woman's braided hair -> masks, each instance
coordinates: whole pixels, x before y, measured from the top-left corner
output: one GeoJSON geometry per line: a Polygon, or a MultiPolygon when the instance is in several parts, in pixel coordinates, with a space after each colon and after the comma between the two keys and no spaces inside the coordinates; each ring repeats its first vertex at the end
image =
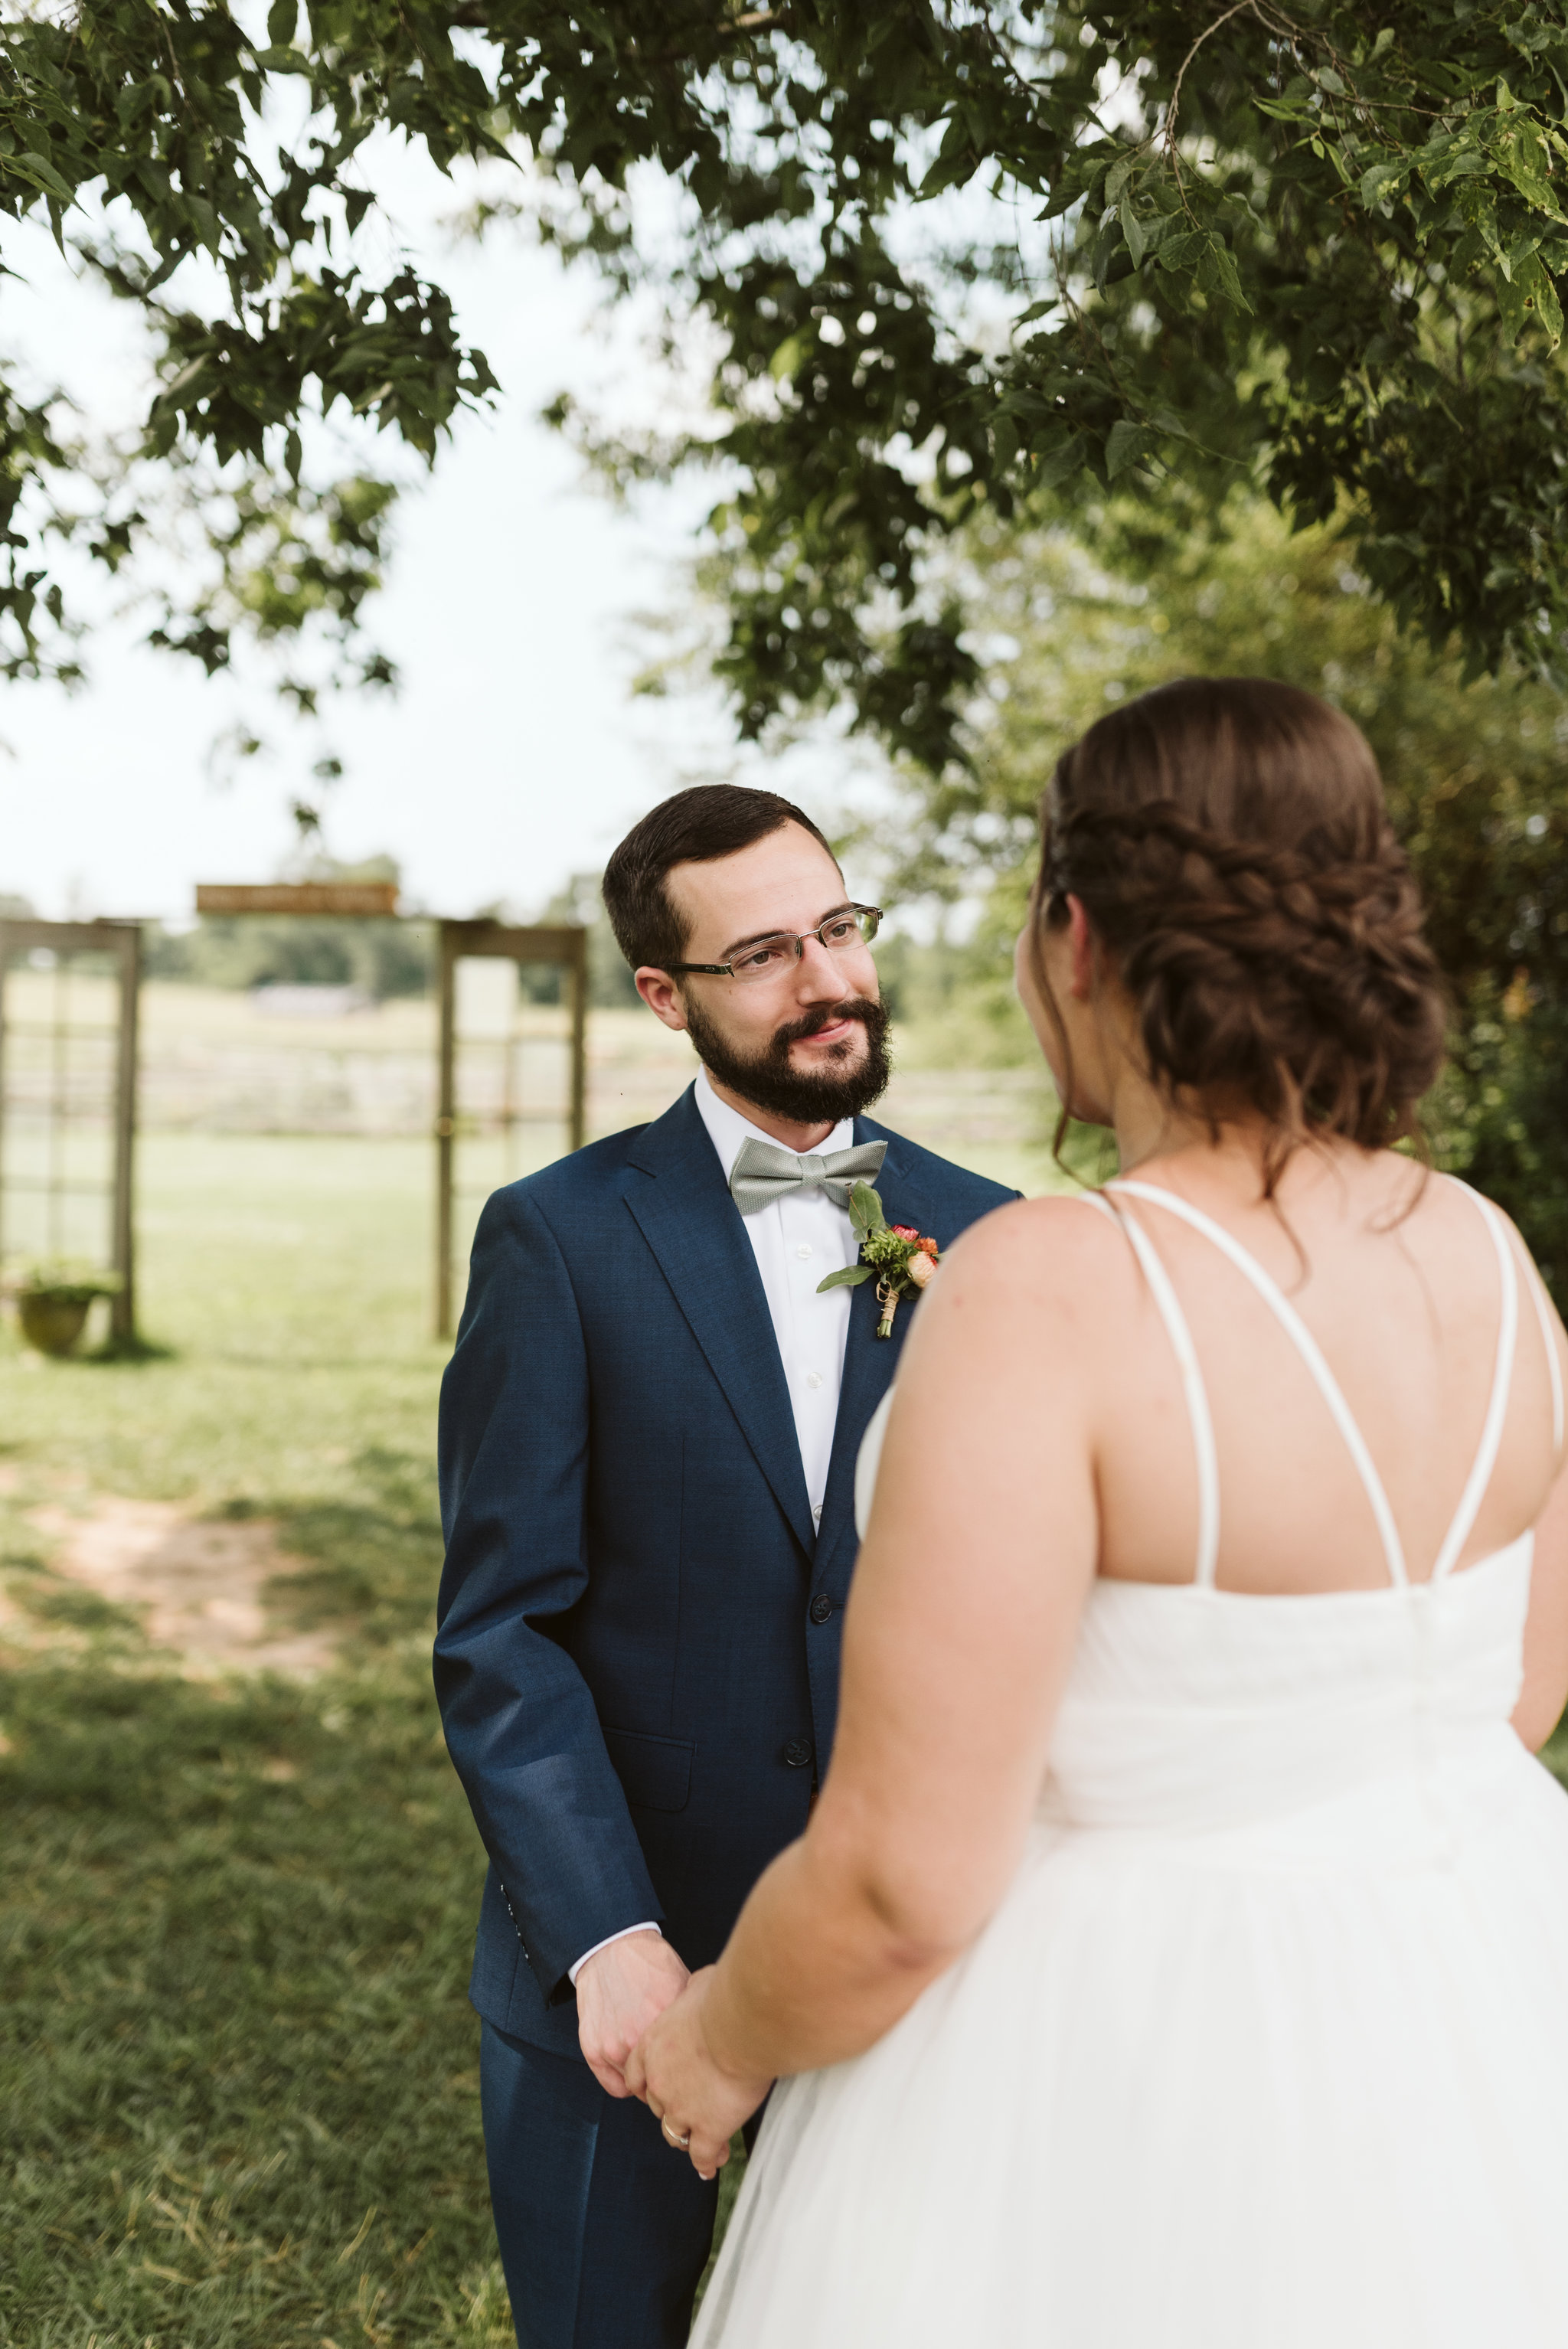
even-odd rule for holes
{"type": "Polygon", "coordinates": [[[1152,690],[1099,721],[1059,762],[1043,804],[1039,919],[1052,928],[1067,921],[1068,894],[1080,899],[1135,1008],[1150,1078],[1212,1122],[1244,1106],[1265,1117],[1276,1136],[1264,1165],[1270,1193],[1290,1153],[1307,1138],[1339,1135],[1372,1149],[1409,1135],[1443,1057],[1446,1002],[1412,877],[1387,819],[1377,761],[1350,719],[1306,690],[1260,678],[1187,679],[1152,690]]]}

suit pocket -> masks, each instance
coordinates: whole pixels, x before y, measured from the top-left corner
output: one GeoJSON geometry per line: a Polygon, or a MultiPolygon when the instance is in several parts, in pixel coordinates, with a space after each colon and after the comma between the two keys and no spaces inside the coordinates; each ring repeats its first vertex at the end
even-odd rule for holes
{"type": "Polygon", "coordinates": [[[603,1727],[603,1733],[609,1756],[631,1805],[659,1812],[678,1813],[687,1804],[694,1747],[692,1744],[603,1727]]]}

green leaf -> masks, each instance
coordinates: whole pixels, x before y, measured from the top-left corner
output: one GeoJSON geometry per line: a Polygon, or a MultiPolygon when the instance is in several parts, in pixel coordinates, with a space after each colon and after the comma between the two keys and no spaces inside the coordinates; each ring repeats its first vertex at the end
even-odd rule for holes
{"type": "Polygon", "coordinates": [[[1199,288],[1207,293],[1217,292],[1244,314],[1251,315],[1251,306],[1245,297],[1233,255],[1218,236],[1210,234],[1199,261],[1196,274],[1199,288]]]}
{"type": "Polygon", "coordinates": [[[1081,469],[1087,458],[1088,444],[1084,434],[1073,434],[1049,452],[1040,462],[1035,478],[1042,488],[1054,488],[1081,469]]]}
{"type": "Polygon", "coordinates": [[[1532,126],[1522,129],[1511,130],[1500,143],[1499,160],[1505,174],[1530,204],[1557,220],[1563,216],[1546,173],[1547,155],[1544,142],[1532,126]]]}
{"type": "Polygon", "coordinates": [[[856,1265],[843,1268],[830,1274],[819,1283],[816,1293],[820,1294],[833,1288],[857,1287],[873,1277],[874,1268],[869,1265],[856,1265]]]}
{"type": "Polygon", "coordinates": [[[852,1227],[861,1239],[886,1228],[882,1203],[879,1193],[862,1180],[857,1180],[851,1190],[849,1209],[852,1227]]]}
{"type": "Polygon", "coordinates": [[[1360,183],[1360,195],[1364,206],[1369,210],[1388,197],[1407,178],[1408,167],[1404,161],[1381,163],[1371,167],[1363,173],[1360,183]]]}
{"type": "Polygon", "coordinates": [[[1148,451],[1149,435],[1143,427],[1124,419],[1112,426],[1106,443],[1106,467],[1108,477],[1113,481],[1148,451]]]}
{"type": "Polygon", "coordinates": [[[1209,241],[1205,232],[1200,231],[1187,231],[1168,237],[1161,243],[1158,255],[1161,266],[1173,272],[1195,267],[1209,241]]]}
{"type": "Polygon", "coordinates": [[[74,202],[73,191],[46,158],[33,151],[25,151],[8,159],[5,167],[6,171],[29,180],[68,205],[74,202]]]}
{"type": "Polygon", "coordinates": [[[1124,197],[1119,206],[1118,215],[1135,270],[1140,266],[1149,242],[1144,228],[1133,212],[1130,201],[1124,197]]]}
{"type": "Polygon", "coordinates": [[[287,47],[293,44],[297,24],[298,0],[273,0],[267,15],[267,30],[269,45],[275,47],[287,47]]]}

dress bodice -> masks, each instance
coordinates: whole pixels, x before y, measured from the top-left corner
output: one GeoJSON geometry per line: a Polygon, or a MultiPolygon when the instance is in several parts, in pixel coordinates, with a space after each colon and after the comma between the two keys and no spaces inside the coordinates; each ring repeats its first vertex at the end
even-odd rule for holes
{"type": "MultiPolygon", "coordinates": [[[[1453,1572],[1494,1461],[1511,1381],[1518,1306],[1514,1252],[1495,1213],[1479,1200],[1497,1246],[1503,1300],[1491,1397],[1480,1448],[1431,1580],[1409,1581],[1382,1485],[1333,1377],[1289,1305],[1250,1257],[1241,1267],[1276,1312],[1346,1434],[1384,1538],[1390,1578],[1387,1588],[1268,1596],[1214,1588],[1219,1504],[1206,1396],[1184,1318],[1146,1232],[1110,1202],[1139,1256],[1181,1366],[1200,1473],[1201,1525],[1195,1580],[1180,1586],[1098,1578],[1088,1600],[1055,1728],[1040,1808],[1047,1818],[1087,1829],[1228,1835],[1295,1813],[1307,1843],[1323,1837],[1338,1854],[1346,1830],[1379,1844],[1379,1823],[1404,1850],[1439,1832],[1441,1786],[1456,1771],[1474,1785],[1474,1762],[1491,1747],[1505,1760],[1514,1743],[1509,1723],[1520,1692],[1533,1541],[1531,1532],[1461,1573],[1453,1572]]],[[[867,1522],[892,1394],[868,1427],[856,1475],[857,1518],[867,1522]]],[[[1181,1201],[1173,1210],[1215,1237],[1221,1231],[1181,1201]]],[[[1130,1184],[1120,1187],[1165,1206],[1174,1195],[1130,1184]]],[[[1220,1243],[1234,1262],[1244,1254],[1226,1233],[1220,1243]]],[[[1562,1399],[1554,1381],[1554,1413],[1561,1440],[1562,1399]]]]}
{"type": "Polygon", "coordinates": [[[1235,1827],[1383,1790],[1394,1800],[1390,1827],[1405,1820],[1398,1780],[1434,1785],[1452,1761],[1471,1762],[1479,1746],[1504,1736],[1520,1692],[1532,1545],[1529,1533],[1500,1553],[1435,1585],[1281,1597],[1098,1579],[1090,1594],[1054,1733],[1043,1806],[1048,1816],[1083,1826],[1194,1832],[1235,1827]]]}

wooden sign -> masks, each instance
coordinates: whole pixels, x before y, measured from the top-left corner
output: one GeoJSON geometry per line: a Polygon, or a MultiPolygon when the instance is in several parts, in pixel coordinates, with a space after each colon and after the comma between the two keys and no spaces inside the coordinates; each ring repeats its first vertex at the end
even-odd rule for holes
{"type": "Polygon", "coordinates": [[[397,885],[392,881],[335,881],[291,884],[242,885],[200,884],[196,889],[196,911],[200,916],[286,915],[317,916],[395,916],[397,910],[397,885]]]}

